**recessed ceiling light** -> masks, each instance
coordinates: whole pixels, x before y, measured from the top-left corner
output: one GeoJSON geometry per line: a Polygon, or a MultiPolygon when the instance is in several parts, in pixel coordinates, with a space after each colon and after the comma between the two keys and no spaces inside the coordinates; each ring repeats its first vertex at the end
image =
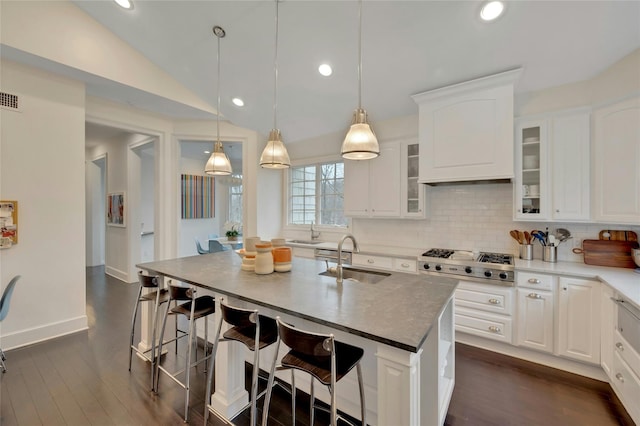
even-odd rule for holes
{"type": "Polygon", "coordinates": [[[114,0],[118,5],[125,9],[133,9],[133,3],[129,0],[114,0]]]}
{"type": "Polygon", "coordinates": [[[491,21],[496,19],[501,16],[505,8],[504,4],[500,1],[490,1],[485,4],[482,8],[480,14],[481,19],[487,21],[491,21]]]}
{"type": "Polygon", "coordinates": [[[211,152],[207,150],[205,150],[204,153],[206,154],[210,154],[211,152]]]}
{"type": "Polygon", "coordinates": [[[319,73],[324,76],[330,76],[332,73],[332,69],[330,65],[326,64],[321,64],[318,68],[319,73]]]}
{"type": "Polygon", "coordinates": [[[240,107],[244,106],[244,102],[241,98],[237,98],[237,97],[232,99],[233,104],[239,107],[240,107]]]}

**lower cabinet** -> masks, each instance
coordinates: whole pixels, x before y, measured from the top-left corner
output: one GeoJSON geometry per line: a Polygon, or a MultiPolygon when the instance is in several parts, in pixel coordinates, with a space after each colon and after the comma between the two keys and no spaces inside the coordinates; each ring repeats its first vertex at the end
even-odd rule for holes
{"type": "Polygon", "coordinates": [[[600,362],[601,366],[608,377],[612,378],[612,369],[614,349],[614,336],[617,320],[616,322],[617,313],[614,299],[614,292],[609,286],[603,285],[601,291],[601,318],[600,325],[601,338],[600,345],[601,348],[600,353],[601,357],[600,362]]]}
{"type": "Polygon", "coordinates": [[[517,337],[516,341],[517,345],[551,353],[553,352],[554,300],[552,291],[542,291],[525,288],[517,288],[517,337]]]}
{"type": "Polygon", "coordinates": [[[385,256],[361,254],[359,253],[352,253],[352,266],[358,266],[393,271],[403,272],[415,274],[417,273],[417,261],[413,258],[389,257],[385,256]]]}
{"type": "Polygon", "coordinates": [[[514,312],[513,301],[514,288],[462,281],[458,285],[455,294],[455,324],[456,332],[467,333],[511,344],[513,343],[512,317],[514,312]]]}
{"type": "Polygon", "coordinates": [[[601,298],[599,282],[575,278],[560,277],[558,281],[558,317],[557,354],[566,357],[593,364],[600,364],[600,312],[601,298]]]}

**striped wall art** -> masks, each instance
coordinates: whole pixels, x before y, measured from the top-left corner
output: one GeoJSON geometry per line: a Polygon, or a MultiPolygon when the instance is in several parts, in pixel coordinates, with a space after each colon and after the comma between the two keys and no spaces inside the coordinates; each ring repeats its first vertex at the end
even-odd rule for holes
{"type": "Polygon", "coordinates": [[[215,216],[214,211],[214,203],[215,193],[214,178],[209,176],[202,176],[182,174],[181,179],[182,196],[181,205],[182,219],[205,218],[211,218],[215,216]]]}

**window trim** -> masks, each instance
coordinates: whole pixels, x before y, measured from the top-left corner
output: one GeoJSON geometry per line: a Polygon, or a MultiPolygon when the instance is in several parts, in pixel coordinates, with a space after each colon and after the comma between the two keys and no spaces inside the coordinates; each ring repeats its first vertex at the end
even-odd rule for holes
{"type": "MultiPolygon", "coordinates": [[[[289,224],[289,207],[290,185],[290,172],[291,168],[297,167],[316,165],[327,163],[344,162],[344,159],[339,155],[311,157],[291,161],[291,167],[284,170],[283,178],[283,202],[282,209],[283,215],[282,220],[283,226],[283,230],[295,231],[299,231],[303,230],[307,231],[311,228],[309,225],[289,224]]],[[[350,217],[346,217],[347,222],[347,226],[331,225],[314,225],[314,229],[324,232],[330,232],[343,233],[352,229],[352,222],[350,217]]]]}

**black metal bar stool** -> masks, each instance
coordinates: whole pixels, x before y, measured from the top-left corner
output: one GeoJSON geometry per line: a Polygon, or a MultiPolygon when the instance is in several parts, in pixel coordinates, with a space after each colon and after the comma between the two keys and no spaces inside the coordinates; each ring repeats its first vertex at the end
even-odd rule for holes
{"type": "Polygon", "coordinates": [[[207,384],[205,396],[204,424],[207,424],[209,413],[213,412],[216,416],[223,418],[220,414],[216,412],[210,404],[212,381],[218,344],[222,342],[236,341],[243,344],[254,353],[250,407],[251,425],[255,426],[257,414],[256,404],[258,399],[267,391],[258,396],[259,351],[277,341],[277,325],[274,319],[259,314],[257,310],[244,309],[231,306],[225,303],[223,298],[220,298],[220,316],[217,328],[208,371],[207,384]],[[223,321],[232,326],[220,337],[223,321]]]}
{"type": "Polygon", "coordinates": [[[215,312],[215,301],[214,297],[208,295],[197,297],[197,289],[194,287],[186,287],[171,284],[169,287],[169,301],[163,318],[158,353],[162,355],[162,348],[164,344],[176,341],[183,337],[188,336],[187,352],[184,368],[174,372],[172,372],[162,366],[159,357],[156,366],[155,389],[157,393],[159,389],[159,373],[161,371],[186,390],[185,391],[185,410],[184,421],[188,423],[188,414],[190,386],[190,369],[204,362],[211,356],[207,355],[208,343],[208,327],[206,317],[215,312]],[[188,333],[177,336],[173,339],[165,342],[163,337],[165,331],[167,319],[169,315],[184,315],[189,322],[188,333]],[[193,345],[197,343],[196,321],[201,318],[205,318],[205,328],[204,351],[205,356],[202,359],[191,362],[193,345]],[[172,308],[170,308],[171,301],[187,301],[186,303],[178,304],[172,308]],[[183,381],[177,377],[184,373],[183,381]]]}
{"type": "Polygon", "coordinates": [[[151,389],[155,390],[155,365],[157,357],[156,354],[156,332],[158,320],[159,306],[169,301],[169,294],[167,289],[160,289],[159,286],[160,277],[156,275],[144,275],[141,271],[138,274],[140,286],[133,311],[131,327],[130,342],[129,365],[129,371],[131,371],[133,350],[151,363],[151,389]],[[146,303],[151,301],[153,305],[153,310],[152,314],[153,318],[152,331],[151,348],[143,351],[134,345],[134,337],[137,314],[141,303],[146,303]],[[156,289],[143,295],[143,289],[156,289]]]}
{"type": "MultiPolygon", "coordinates": [[[[266,397],[264,403],[262,425],[267,425],[272,388],[275,372],[287,369],[303,371],[311,375],[310,398],[310,425],[312,426],[314,421],[314,379],[328,387],[331,399],[330,409],[331,421],[331,426],[337,426],[336,383],[355,367],[357,371],[361,406],[362,426],[366,425],[366,411],[364,395],[364,387],[360,362],[364,353],[363,349],[344,343],[336,341],[333,334],[321,334],[299,330],[281,321],[280,317],[276,317],[279,339],[277,343],[275,356],[271,367],[266,397]],[[278,352],[281,341],[291,349],[282,358],[277,366],[278,352]]],[[[293,422],[295,426],[295,385],[292,374],[292,393],[293,407],[292,412],[293,422]]]]}

